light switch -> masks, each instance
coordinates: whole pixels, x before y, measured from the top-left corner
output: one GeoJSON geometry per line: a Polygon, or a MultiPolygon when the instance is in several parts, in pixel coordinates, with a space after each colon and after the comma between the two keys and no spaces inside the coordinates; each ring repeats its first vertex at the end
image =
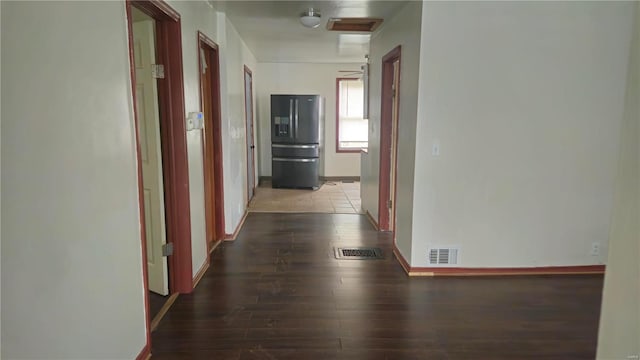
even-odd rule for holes
{"type": "Polygon", "coordinates": [[[203,113],[201,112],[190,112],[186,120],[187,120],[187,129],[188,131],[193,130],[199,130],[203,128],[203,113]]]}

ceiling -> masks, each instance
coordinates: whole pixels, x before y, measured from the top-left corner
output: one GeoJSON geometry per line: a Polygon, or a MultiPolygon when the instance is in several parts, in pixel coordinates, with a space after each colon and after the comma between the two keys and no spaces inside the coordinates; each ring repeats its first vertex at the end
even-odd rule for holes
{"type": "MultiPolygon", "coordinates": [[[[327,20],[332,17],[373,17],[382,18],[386,21],[408,2],[406,1],[249,1],[237,1],[211,1],[218,11],[225,12],[228,18],[260,62],[304,62],[327,63],[361,63],[365,61],[364,55],[368,54],[370,34],[364,33],[326,31],[327,20]],[[310,7],[316,9],[322,16],[321,26],[314,29],[304,28],[299,21],[300,14],[310,7]]],[[[380,28],[385,27],[383,22],[380,28]]]]}

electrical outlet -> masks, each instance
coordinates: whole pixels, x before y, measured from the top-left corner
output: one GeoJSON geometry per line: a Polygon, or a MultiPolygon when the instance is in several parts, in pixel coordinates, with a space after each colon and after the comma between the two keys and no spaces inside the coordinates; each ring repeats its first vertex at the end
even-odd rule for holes
{"type": "Polygon", "coordinates": [[[594,242],[592,243],[591,254],[593,256],[598,256],[600,253],[600,243],[598,242],[594,242]]]}

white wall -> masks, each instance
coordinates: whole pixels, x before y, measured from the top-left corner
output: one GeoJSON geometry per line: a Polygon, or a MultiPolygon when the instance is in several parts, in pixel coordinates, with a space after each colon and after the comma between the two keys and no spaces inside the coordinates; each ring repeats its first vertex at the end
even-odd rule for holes
{"type": "Polygon", "coordinates": [[[2,114],[2,322],[2,358],[70,359],[74,358],[131,359],[139,353],[145,344],[145,328],[139,210],[133,113],[124,2],[3,2],[2,7],[2,114]]]}
{"type": "Polygon", "coordinates": [[[427,266],[427,250],[430,245],[458,245],[462,247],[459,267],[517,267],[601,264],[605,262],[615,179],[633,12],[631,2],[426,2],[423,9],[422,42],[415,171],[412,266],[427,266]],[[601,243],[601,255],[589,255],[593,241],[601,243]],[[440,143],[440,157],[431,156],[433,142],[440,143]]]}
{"type": "MultiPolygon", "coordinates": [[[[257,66],[255,58],[230,22],[226,20],[226,39],[220,52],[225,55],[221,71],[225,73],[226,93],[226,114],[223,112],[223,121],[227,121],[223,126],[223,134],[226,134],[226,144],[223,140],[225,207],[226,232],[232,234],[240,222],[248,203],[247,182],[246,122],[244,100],[244,65],[248,66],[253,71],[254,105],[254,113],[256,112],[255,97],[256,88],[259,84],[257,66]]],[[[254,117],[254,126],[257,126],[257,121],[254,117]]],[[[254,142],[257,140],[254,128],[254,142]]]]}
{"type": "MultiPolygon", "coordinates": [[[[192,2],[170,1],[169,4],[181,15],[182,29],[182,44],[185,108],[186,113],[202,110],[200,106],[200,90],[198,64],[198,54],[197,31],[200,30],[215,41],[219,41],[216,36],[217,17],[215,10],[204,2],[192,2]]],[[[189,177],[190,204],[192,249],[192,270],[194,277],[206,261],[207,252],[206,237],[204,197],[203,143],[201,131],[187,131],[187,138],[189,177]]]]}
{"type": "MultiPolygon", "coordinates": [[[[1,204],[2,203],[1,198],[1,190],[0,192],[0,250],[2,247],[1,243],[2,235],[2,229],[1,222],[2,217],[1,204]]],[[[0,309],[2,309],[2,288],[0,285],[0,309]]],[[[0,334],[2,334],[2,315],[0,310],[0,334]]],[[[2,356],[2,341],[0,337],[0,359],[2,356]]],[[[0,155],[1,153],[1,127],[0,125],[0,155]]],[[[2,119],[1,112],[1,100],[0,103],[0,124],[2,119]]],[[[1,175],[2,171],[0,165],[0,190],[1,188],[1,175]]],[[[0,19],[2,12],[2,6],[0,6],[0,19]]],[[[2,269],[1,259],[0,255],[0,269],[2,269]]],[[[0,60],[2,52],[0,46],[0,60]]],[[[1,72],[0,70],[0,83],[1,81],[1,72]]],[[[2,272],[1,270],[0,270],[0,277],[2,272]]],[[[1,284],[1,278],[0,281],[1,284]]],[[[0,42],[1,44],[1,39],[0,42]]],[[[1,64],[1,59],[0,62],[1,64]]],[[[1,89],[0,92],[1,94],[1,89]]],[[[1,164],[1,159],[0,162],[1,164]]],[[[1,255],[1,250],[0,253],[1,255]]]]}
{"type": "Polygon", "coordinates": [[[255,87],[257,100],[256,108],[257,122],[259,133],[259,162],[260,176],[271,176],[271,145],[270,122],[270,94],[298,94],[321,95],[325,100],[325,108],[323,161],[324,165],[320,171],[322,176],[360,176],[360,162],[358,153],[336,153],[336,128],[335,124],[336,98],[336,78],[345,76],[338,70],[360,70],[360,64],[280,63],[266,63],[260,62],[257,67],[260,78],[259,86],[255,87]]]}
{"type": "Polygon", "coordinates": [[[361,175],[361,187],[363,209],[368,210],[374,218],[378,219],[379,158],[380,160],[380,126],[382,58],[396,46],[401,45],[400,98],[398,133],[397,190],[397,224],[396,239],[398,248],[407,259],[411,250],[411,232],[413,200],[412,195],[414,172],[416,118],[420,46],[420,33],[422,9],[422,2],[412,1],[399,11],[395,16],[384,23],[383,27],[373,35],[370,47],[370,109],[369,132],[369,152],[365,159],[369,163],[362,166],[368,170],[361,175]]]}
{"type": "MultiPolygon", "coordinates": [[[[170,1],[170,5],[181,14],[184,77],[185,107],[186,112],[201,111],[200,102],[200,89],[198,65],[198,51],[197,30],[202,32],[219,45],[221,84],[221,105],[224,197],[225,213],[225,233],[233,233],[245,210],[247,201],[246,186],[246,161],[245,138],[243,64],[255,67],[255,59],[224,14],[217,11],[203,1],[170,1]]],[[[188,145],[192,242],[192,271],[195,276],[206,261],[207,252],[204,195],[203,143],[201,131],[188,131],[187,136],[188,145]]]]}
{"type": "Polygon", "coordinates": [[[640,354],[640,261],[640,189],[640,52],[640,6],[636,5],[634,37],[628,69],[625,115],[622,127],[622,135],[612,226],[610,234],[609,255],[605,277],[597,357],[599,359],[627,359],[640,354]]]}
{"type": "MultiPolygon", "coordinates": [[[[2,87],[3,93],[2,164],[3,221],[2,276],[3,358],[134,358],[145,344],[145,328],[134,125],[131,100],[125,9],[123,2],[69,3],[2,2],[2,87]],[[65,331],[59,331],[59,324],[65,324],[65,331]]],[[[246,205],[246,164],[243,92],[243,64],[256,69],[255,58],[223,15],[204,2],[173,2],[169,3],[181,14],[182,24],[185,102],[186,112],[200,111],[197,40],[196,31],[201,30],[220,45],[226,233],[232,233],[238,225],[246,205]]],[[[194,276],[206,260],[202,140],[200,131],[187,132],[190,185],[193,267],[194,276]]]]}

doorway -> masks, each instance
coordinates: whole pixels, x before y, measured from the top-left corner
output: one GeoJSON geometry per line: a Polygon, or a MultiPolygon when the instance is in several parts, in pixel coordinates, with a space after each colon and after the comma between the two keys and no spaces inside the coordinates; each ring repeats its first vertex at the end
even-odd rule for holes
{"type": "Polygon", "coordinates": [[[379,216],[378,223],[381,231],[395,231],[396,205],[397,154],[397,146],[400,94],[399,90],[400,82],[400,69],[401,47],[398,46],[385,55],[382,60],[381,118],[380,135],[381,133],[380,148],[379,199],[378,212],[379,216]]]}
{"type": "Polygon", "coordinates": [[[252,72],[245,64],[244,69],[244,95],[245,109],[246,131],[247,168],[247,204],[250,203],[255,193],[256,184],[255,183],[255,154],[254,131],[253,100],[253,83],[252,72]]]}
{"type": "Polygon", "coordinates": [[[155,319],[168,299],[169,291],[168,262],[162,251],[166,246],[166,229],[163,169],[158,90],[156,65],[156,24],[155,20],[136,8],[132,8],[132,24],[134,48],[136,110],[142,173],[145,234],[149,297],[150,318],[155,319]]]}
{"type": "Polygon", "coordinates": [[[203,138],[203,152],[205,196],[206,238],[207,248],[211,251],[224,237],[224,214],[222,144],[221,125],[219,51],[217,44],[201,32],[198,33],[200,81],[201,97],[200,102],[204,117],[203,138]]]}
{"type": "Polygon", "coordinates": [[[180,15],[164,2],[125,0],[128,32],[129,50],[138,170],[138,183],[142,256],[143,283],[147,332],[147,343],[137,358],[146,358],[150,353],[150,334],[152,327],[150,317],[150,286],[172,294],[167,303],[179,293],[192,292],[191,233],[186,132],[182,64],[181,26],[180,15]],[[165,263],[167,276],[162,276],[158,288],[151,284],[149,257],[152,263],[160,264],[164,275],[165,263]],[[143,66],[140,62],[145,51],[148,57],[148,64],[143,66]],[[146,166],[152,152],[155,157],[154,165],[146,166]],[[172,245],[163,248],[158,239],[172,245]],[[163,194],[161,207],[159,191],[163,194]],[[164,218],[164,232],[160,224],[164,218]],[[137,49],[145,46],[147,50],[137,49]],[[158,203],[152,204],[153,198],[158,203]]]}

